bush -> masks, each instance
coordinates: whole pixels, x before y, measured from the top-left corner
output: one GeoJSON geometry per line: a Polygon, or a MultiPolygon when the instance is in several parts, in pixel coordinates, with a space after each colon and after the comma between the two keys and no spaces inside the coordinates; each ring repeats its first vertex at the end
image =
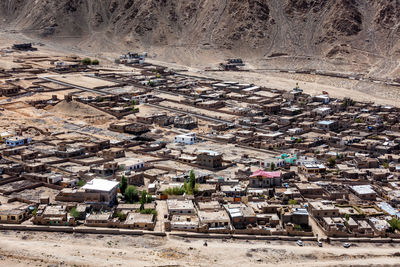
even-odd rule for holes
{"type": "Polygon", "coordinates": [[[139,199],[138,195],[138,191],[136,187],[131,185],[128,185],[124,193],[124,197],[126,202],[132,204],[139,199]]]}
{"type": "Polygon", "coordinates": [[[83,65],[91,65],[92,62],[90,58],[85,58],[81,61],[83,65]]]}
{"type": "Polygon", "coordinates": [[[390,226],[390,230],[391,232],[395,232],[396,230],[400,230],[400,220],[396,219],[397,218],[392,218],[392,219],[388,221],[388,222],[390,226]]]}
{"type": "Polygon", "coordinates": [[[167,195],[182,195],[186,192],[185,191],[184,187],[172,187],[174,188],[169,188],[164,191],[163,193],[167,195]]]}
{"type": "Polygon", "coordinates": [[[120,212],[116,212],[113,217],[116,218],[118,218],[122,221],[126,220],[126,214],[120,212]]]}
{"type": "Polygon", "coordinates": [[[85,185],[86,183],[87,182],[83,180],[79,180],[77,184],[79,188],[80,187],[81,187],[85,185]]]}
{"type": "Polygon", "coordinates": [[[36,216],[38,209],[36,208],[32,211],[32,215],[35,216],[36,216]]]}
{"type": "Polygon", "coordinates": [[[301,231],[304,229],[300,226],[302,225],[294,225],[294,228],[293,229],[297,231],[301,231]]]}
{"type": "Polygon", "coordinates": [[[152,209],[143,209],[139,211],[141,212],[139,213],[144,214],[152,214],[156,216],[157,215],[157,211],[152,209]]]}
{"type": "Polygon", "coordinates": [[[99,65],[99,60],[96,59],[92,61],[91,64],[94,65],[99,65]]]}
{"type": "Polygon", "coordinates": [[[78,218],[79,217],[79,213],[75,207],[71,209],[70,212],[71,216],[75,218],[78,218]]]}
{"type": "Polygon", "coordinates": [[[290,201],[289,199],[289,204],[292,205],[297,205],[297,203],[298,205],[297,200],[291,199],[290,201]]]}

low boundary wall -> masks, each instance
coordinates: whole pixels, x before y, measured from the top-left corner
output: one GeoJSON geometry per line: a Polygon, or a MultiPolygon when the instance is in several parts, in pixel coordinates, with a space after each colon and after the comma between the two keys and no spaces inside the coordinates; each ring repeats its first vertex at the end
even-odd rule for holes
{"type": "Polygon", "coordinates": [[[99,234],[122,235],[143,235],[166,236],[165,232],[141,231],[137,230],[133,230],[114,228],[108,228],[86,227],[79,227],[57,226],[30,225],[5,224],[0,224],[0,230],[9,230],[26,231],[49,232],[60,232],[71,233],[94,234],[99,234]]]}

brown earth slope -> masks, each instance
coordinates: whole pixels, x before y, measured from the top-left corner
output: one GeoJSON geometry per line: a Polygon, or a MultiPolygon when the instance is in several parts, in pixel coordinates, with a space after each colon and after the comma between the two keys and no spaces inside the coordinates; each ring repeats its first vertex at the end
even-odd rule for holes
{"type": "Polygon", "coordinates": [[[399,39],[400,33],[400,3],[396,0],[217,0],[101,0],[42,0],[38,1],[28,0],[2,0],[0,6],[1,24],[6,28],[60,41],[62,37],[75,38],[88,44],[100,43],[100,49],[117,47],[144,48],[150,52],[155,48],[164,47],[187,50],[182,54],[192,54],[196,51],[213,51],[227,55],[239,55],[243,57],[264,58],[292,56],[314,57],[319,59],[338,60],[343,63],[351,63],[355,61],[371,67],[378,62],[375,71],[380,68],[397,70],[397,60],[400,55],[399,39]]]}

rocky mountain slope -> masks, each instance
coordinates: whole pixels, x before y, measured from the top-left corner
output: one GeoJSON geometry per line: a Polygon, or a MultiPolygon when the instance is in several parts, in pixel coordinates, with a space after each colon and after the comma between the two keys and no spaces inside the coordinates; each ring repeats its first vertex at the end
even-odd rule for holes
{"type": "Polygon", "coordinates": [[[348,62],[358,61],[368,64],[375,61],[397,58],[400,54],[400,4],[398,0],[144,0],[1,0],[0,5],[1,23],[3,27],[41,36],[47,38],[74,37],[102,43],[110,42],[110,45],[120,44],[130,47],[181,47],[199,50],[213,50],[248,56],[267,58],[282,56],[300,56],[342,60],[348,62]]]}

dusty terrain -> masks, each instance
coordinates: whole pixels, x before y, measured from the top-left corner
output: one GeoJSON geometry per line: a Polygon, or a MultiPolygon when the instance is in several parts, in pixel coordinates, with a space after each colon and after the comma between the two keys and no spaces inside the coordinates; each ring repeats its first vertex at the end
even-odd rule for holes
{"type": "Polygon", "coordinates": [[[184,239],[176,237],[159,237],[143,236],[139,237],[127,236],[92,235],[51,233],[7,232],[2,231],[0,235],[0,265],[9,266],[24,266],[28,265],[43,266],[55,265],[74,266],[226,266],[284,266],[347,266],[351,265],[362,266],[395,266],[400,263],[399,250],[399,245],[381,245],[359,244],[347,249],[343,248],[340,243],[327,245],[320,249],[314,242],[305,242],[305,247],[298,247],[295,242],[228,240],[208,240],[208,247],[203,246],[204,239],[184,239]]]}
{"type": "Polygon", "coordinates": [[[202,61],[207,64],[220,62],[225,57],[242,57],[260,67],[300,68],[305,66],[315,69],[335,70],[364,73],[372,76],[397,78],[399,71],[397,62],[400,54],[399,6],[398,1],[388,0],[237,0],[191,0],[167,1],[151,0],[145,1],[123,0],[65,0],[55,1],[7,0],[0,3],[0,24],[3,30],[10,32],[20,32],[52,42],[74,46],[78,49],[84,49],[104,53],[119,50],[142,50],[164,61],[195,65],[202,61]]]}

